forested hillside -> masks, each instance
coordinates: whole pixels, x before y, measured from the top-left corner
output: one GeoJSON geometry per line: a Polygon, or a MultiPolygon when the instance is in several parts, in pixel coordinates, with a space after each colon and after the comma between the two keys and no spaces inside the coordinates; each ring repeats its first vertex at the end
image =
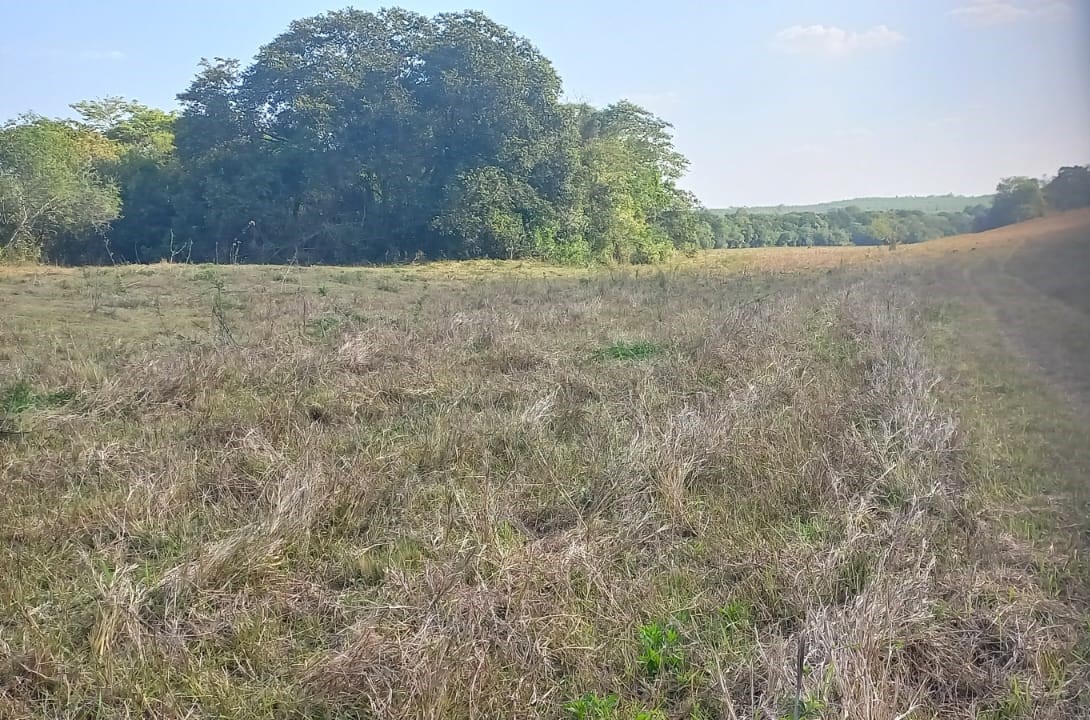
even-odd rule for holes
{"type": "Polygon", "coordinates": [[[678,250],[718,247],[906,243],[1005,224],[1068,205],[1090,203],[1090,171],[1084,167],[1065,168],[1047,188],[1031,178],[1012,178],[1001,183],[994,204],[929,215],[919,210],[874,211],[854,207],[770,215],[741,210],[724,215],[701,209],[695,197],[677,186],[689,163],[674,147],[670,123],[624,99],[603,108],[563,101],[561,81],[551,63],[529,42],[477,12],[447,13],[430,18],[396,8],[373,13],[350,9],[299,20],[262,49],[249,67],[230,59],[203,60],[191,85],[178,95],[181,111],[168,112],[116,97],[75,103],[76,121],[25,115],[0,127],[0,260],[46,260],[64,264],[171,261],[353,264],[422,258],[536,258],[567,263],[653,263],[678,250]]]}
{"type": "Polygon", "coordinates": [[[751,213],[770,214],[782,214],[806,212],[823,213],[832,210],[854,207],[866,211],[917,211],[929,213],[958,212],[975,205],[986,205],[991,202],[993,195],[978,195],[974,196],[948,194],[942,195],[874,197],[862,197],[805,205],[743,206],[712,210],[720,214],[729,214],[741,209],[751,213]]]}
{"type": "Polygon", "coordinates": [[[921,209],[874,210],[850,204],[842,208],[831,202],[824,211],[793,210],[781,212],[767,212],[762,208],[710,211],[701,212],[702,219],[711,228],[715,247],[745,247],[783,245],[890,245],[919,242],[940,237],[997,228],[1041,216],[1052,210],[1060,211],[1090,205],[1090,166],[1071,166],[1060,169],[1056,176],[1046,182],[1026,177],[1004,178],[997,186],[997,194],[985,197],[989,202],[967,206],[956,211],[926,212],[921,209]]]}

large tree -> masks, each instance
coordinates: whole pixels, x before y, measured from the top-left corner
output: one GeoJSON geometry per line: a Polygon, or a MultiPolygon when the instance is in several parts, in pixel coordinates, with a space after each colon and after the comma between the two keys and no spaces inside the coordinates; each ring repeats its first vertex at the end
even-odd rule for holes
{"type": "Polygon", "coordinates": [[[548,234],[538,224],[556,221],[537,209],[562,203],[569,191],[571,154],[564,152],[567,114],[560,102],[560,81],[551,65],[532,45],[478,13],[443,14],[431,19],[398,9],[374,13],[346,9],[294,22],[286,33],[261,50],[252,66],[244,70],[225,60],[207,64],[182,99],[184,110],[177,127],[178,156],[188,178],[188,215],[197,242],[241,243],[245,252],[269,255],[271,247],[289,247],[317,260],[342,261],[384,257],[420,251],[435,255],[524,251],[533,247],[522,238],[548,234]],[[499,203],[495,211],[507,218],[490,223],[469,223],[488,194],[499,203]]]}
{"type": "Polygon", "coordinates": [[[1056,177],[1047,184],[1044,190],[1045,196],[1050,206],[1058,210],[1068,210],[1090,206],[1090,166],[1072,166],[1060,168],[1056,177]]]}
{"type": "Polygon", "coordinates": [[[1046,207],[1040,181],[1034,178],[1017,176],[1002,179],[997,186],[991,208],[981,220],[981,225],[976,229],[987,229],[1005,226],[1042,216],[1046,207]]]}

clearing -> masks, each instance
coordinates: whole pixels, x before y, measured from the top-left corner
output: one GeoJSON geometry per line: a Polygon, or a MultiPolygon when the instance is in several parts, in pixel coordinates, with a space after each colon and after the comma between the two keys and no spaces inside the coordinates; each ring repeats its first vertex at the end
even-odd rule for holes
{"type": "Polygon", "coordinates": [[[526,263],[472,262],[381,268],[185,266],[0,269],[0,718],[787,718],[1074,718],[1090,707],[1090,585],[1086,563],[1090,393],[1090,214],[1084,210],[990,232],[904,247],[709,251],[666,267],[578,270],[526,263]]]}

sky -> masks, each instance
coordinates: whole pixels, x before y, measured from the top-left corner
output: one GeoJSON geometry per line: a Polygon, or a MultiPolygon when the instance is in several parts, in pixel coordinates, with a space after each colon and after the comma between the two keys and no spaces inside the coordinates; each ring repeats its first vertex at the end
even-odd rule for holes
{"type": "MultiPolygon", "coordinates": [[[[989,193],[1001,176],[1051,174],[1062,165],[1090,163],[1090,0],[782,0],[759,3],[748,0],[552,0],[544,3],[521,0],[402,0],[402,6],[427,14],[473,7],[531,40],[557,66],[568,99],[602,105],[627,97],[673,123],[677,146],[692,162],[683,184],[710,207],[807,203],[861,196],[989,193]]],[[[69,116],[71,102],[114,95],[169,109],[191,80],[202,57],[250,58],[295,19],[346,6],[349,0],[194,0],[166,3],[143,0],[0,0],[0,120],[30,111],[49,116],[69,116]]],[[[359,1],[354,6],[371,10],[386,5],[359,1]]]]}

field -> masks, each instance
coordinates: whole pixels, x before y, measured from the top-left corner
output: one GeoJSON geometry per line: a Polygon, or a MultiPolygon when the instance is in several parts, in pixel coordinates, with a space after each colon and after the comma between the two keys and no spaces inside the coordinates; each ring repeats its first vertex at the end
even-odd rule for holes
{"type": "Polygon", "coordinates": [[[1086,565],[1090,456],[1090,212],[1075,212],[995,231],[899,248],[786,248],[706,252],[661,268],[566,269],[528,263],[479,262],[374,268],[164,265],[85,269],[0,268],[0,718],[687,718],[1077,718],[1090,706],[1090,571],[1086,565]]]}

